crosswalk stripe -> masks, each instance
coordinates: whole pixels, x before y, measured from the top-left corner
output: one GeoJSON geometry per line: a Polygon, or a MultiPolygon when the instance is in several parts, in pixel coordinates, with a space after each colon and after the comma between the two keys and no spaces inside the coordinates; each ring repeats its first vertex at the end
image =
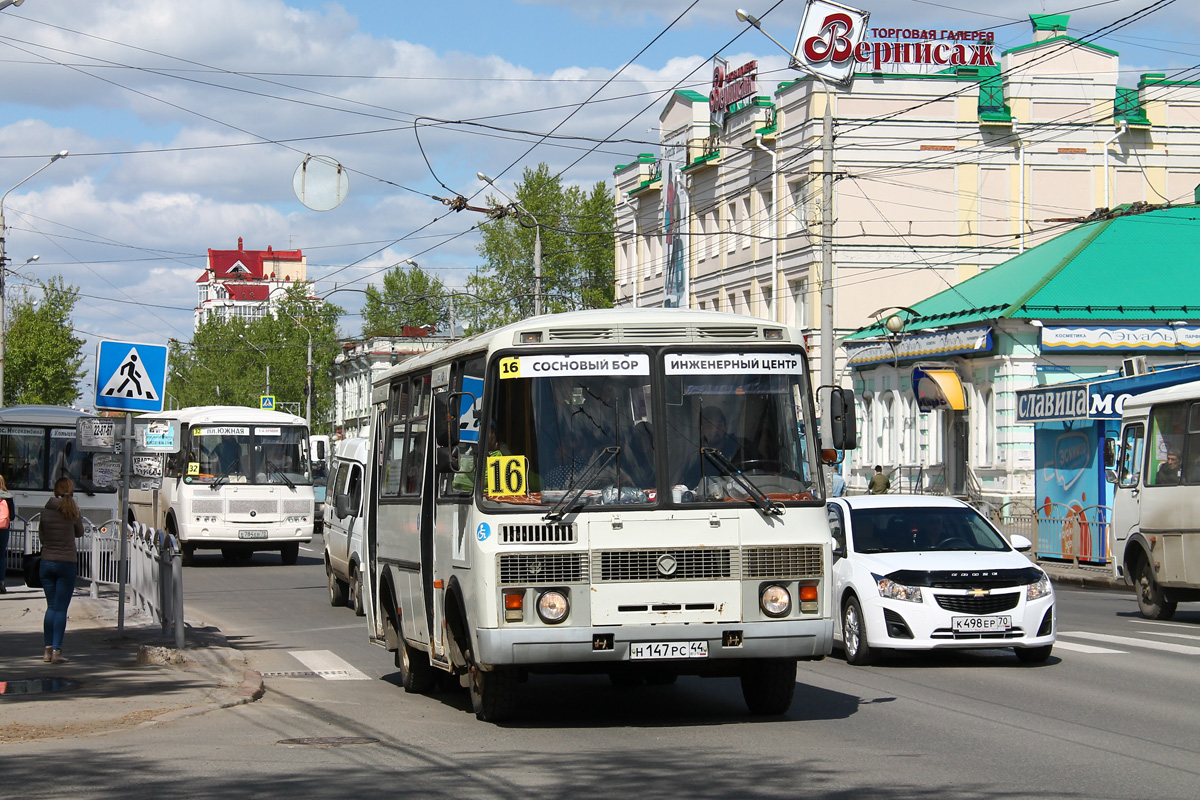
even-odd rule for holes
{"type": "Polygon", "coordinates": [[[1056,650],[1064,650],[1088,654],[1126,654],[1127,651],[1111,649],[1097,646],[1065,641],[1061,639],[1057,639],[1054,646],[1056,650]]]}
{"type": "Polygon", "coordinates": [[[1070,637],[1087,639],[1109,643],[1177,653],[1191,655],[1200,655],[1200,647],[1128,637],[1082,631],[1060,631],[1058,635],[1070,637]]]}
{"type": "Polygon", "coordinates": [[[291,655],[307,667],[313,672],[327,680],[372,680],[369,676],[363,673],[330,651],[326,650],[316,651],[289,651],[291,655]]]}

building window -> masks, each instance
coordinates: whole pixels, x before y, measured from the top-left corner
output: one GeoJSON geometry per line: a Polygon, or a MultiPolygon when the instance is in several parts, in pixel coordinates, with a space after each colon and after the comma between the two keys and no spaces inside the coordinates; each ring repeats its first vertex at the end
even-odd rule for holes
{"type": "Polygon", "coordinates": [[[790,281],[791,298],[793,311],[792,320],[793,327],[804,329],[809,327],[807,294],[808,290],[808,279],[790,281]]]}
{"type": "Polygon", "coordinates": [[[747,248],[751,245],[752,238],[749,234],[753,233],[751,222],[751,202],[749,197],[742,199],[741,218],[740,222],[743,235],[742,238],[742,245],[743,249],[747,248]]]}
{"type": "Polygon", "coordinates": [[[801,179],[788,183],[789,199],[789,206],[786,214],[787,234],[794,234],[806,232],[807,228],[808,203],[806,197],[807,181],[801,179]]]}
{"type": "Polygon", "coordinates": [[[775,320],[772,291],[770,287],[765,287],[761,289],[763,306],[762,309],[762,316],[766,319],[775,320]]]}
{"type": "Polygon", "coordinates": [[[736,248],[737,238],[737,233],[739,226],[736,201],[728,204],[727,246],[728,252],[733,253],[736,248]]]}
{"type": "Polygon", "coordinates": [[[761,220],[755,227],[757,232],[761,233],[766,236],[774,238],[777,234],[775,227],[775,219],[773,205],[773,194],[770,190],[761,192],[761,201],[762,205],[761,220]]]}

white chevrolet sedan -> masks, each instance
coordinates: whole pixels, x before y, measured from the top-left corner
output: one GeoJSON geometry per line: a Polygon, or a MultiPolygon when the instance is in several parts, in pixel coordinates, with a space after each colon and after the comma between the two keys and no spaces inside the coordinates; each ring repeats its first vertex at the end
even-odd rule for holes
{"type": "Polygon", "coordinates": [[[926,650],[940,648],[1013,648],[1021,662],[1043,662],[1050,656],[1056,634],[1055,597],[1048,575],[1022,554],[1033,546],[1027,538],[1014,534],[1012,545],[974,508],[956,499],[936,496],[887,494],[834,498],[827,505],[834,542],[833,576],[838,623],[847,661],[853,665],[869,664],[884,650],[926,650]]]}

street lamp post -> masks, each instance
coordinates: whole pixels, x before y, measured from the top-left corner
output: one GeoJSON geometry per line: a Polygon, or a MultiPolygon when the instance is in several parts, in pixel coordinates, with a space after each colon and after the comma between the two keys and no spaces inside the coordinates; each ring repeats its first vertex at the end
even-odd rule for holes
{"type": "Polygon", "coordinates": [[[834,292],[832,278],[833,216],[832,204],[833,196],[833,152],[831,92],[825,79],[819,74],[805,67],[796,57],[794,53],[764,30],[759,19],[742,9],[737,9],[736,14],[739,20],[748,23],[790,55],[789,67],[807,72],[820,81],[825,93],[825,104],[822,137],[822,170],[823,174],[822,193],[822,269],[820,285],[821,362],[820,377],[822,385],[833,385],[835,344],[833,338],[833,318],[834,292]]]}
{"type": "MultiPolygon", "coordinates": [[[[22,180],[0,195],[0,407],[4,407],[5,325],[5,290],[4,281],[6,266],[5,244],[6,232],[3,209],[5,200],[8,194],[61,158],[65,158],[68,154],[68,150],[62,150],[51,157],[49,161],[22,180]]],[[[1,9],[8,4],[0,5],[1,9]]]]}
{"type": "Polygon", "coordinates": [[[534,284],[535,316],[540,316],[542,312],[542,250],[540,232],[541,225],[537,218],[515,199],[508,195],[495,184],[494,180],[481,172],[477,172],[478,179],[493,187],[511,202],[514,208],[523,213],[533,220],[535,228],[534,263],[534,284]]]}

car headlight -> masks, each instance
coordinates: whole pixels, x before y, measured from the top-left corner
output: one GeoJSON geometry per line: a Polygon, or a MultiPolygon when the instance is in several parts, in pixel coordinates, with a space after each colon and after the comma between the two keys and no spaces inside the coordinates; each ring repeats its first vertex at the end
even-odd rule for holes
{"type": "Polygon", "coordinates": [[[1027,600],[1035,600],[1050,595],[1052,590],[1050,580],[1047,575],[1043,574],[1041,578],[1037,582],[1027,586],[1027,600]]]}
{"type": "Polygon", "coordinates": [[[784,617],[791,611],[791,601],[790,594],[785,587],[773,584],[764,588],[760,597],[760,604],[763,611],[769,617],[784,617]]]}
{"type": "Polygon", "coordinates": [[[554,591],[546,591],[539,596],[537,606],[538,615],[543,621],[549,624],[555,624],[563,621],[569,613],[569,604],[566,596],[562,592],[554,591]]]}
{"type": "Polygon", "coordinates": [[[879,593],[881,597],[919,603],[923,602],[922,593],[920,587],[913,587],[902,584],[883,576],[873,574],[872,577],[876,580],[879,593]]]}

